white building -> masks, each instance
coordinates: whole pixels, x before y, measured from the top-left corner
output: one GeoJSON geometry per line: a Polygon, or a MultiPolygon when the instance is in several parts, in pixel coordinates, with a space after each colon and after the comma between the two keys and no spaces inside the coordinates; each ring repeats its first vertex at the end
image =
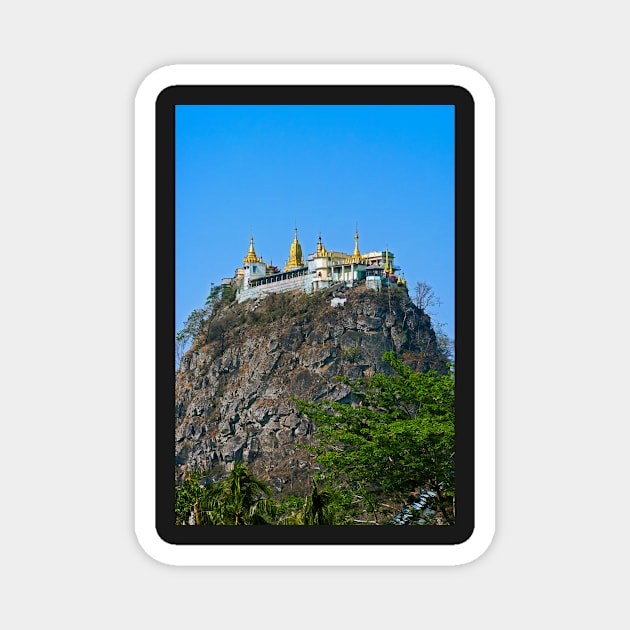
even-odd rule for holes
{"type": "Polygon", "coordinates": [[[267,263],[255,253],[253,235],[250,239],[249,251],[243,261],[243,267],[237,269],[233,279],[222,279],[222,286],[229,285],[236,287],[239,302],[270,293],[284,292],[298,289],[307,292],[327,288],[338,283],[352,287],[363,280],[370,289],[378,290],[389,284],[406,285],[406,280],[397,274],[399,268],[394,266],[394,254],[387,249],[361,254],[358,245],[359,237],[357,229],[354,237],[356,243],[352,255],[342,252],[326,250],[319,236],[316,250],[304,260],[301,246],[297,237],[297,228],[295,228],[294,239],[290,247],[289,257],[282,271],[273,265],[267,263]]]}

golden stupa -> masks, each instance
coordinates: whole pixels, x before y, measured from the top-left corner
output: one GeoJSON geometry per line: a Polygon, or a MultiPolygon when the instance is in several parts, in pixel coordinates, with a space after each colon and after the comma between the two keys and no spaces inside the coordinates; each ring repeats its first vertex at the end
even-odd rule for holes
{"type": "Polygon", "coordinates": [[[284,268],[284,271],[287,271],[293,268],[298,267],[303,267],[305,264],[303,259],[302,250],[301,246],[297,238],[297,227],[293,229],[295,233],[293,242],[291,245],[289,258],[284,268]]]}
{"type": "Polygon", "coordinates": [[[253,236],[250,236],[250,243],[249,250],[246,256],[243,261],[243,265],[244,264],[255,262],[263,262],[262,258],[257,257],[254,249],[254,245],[253,236]]]}

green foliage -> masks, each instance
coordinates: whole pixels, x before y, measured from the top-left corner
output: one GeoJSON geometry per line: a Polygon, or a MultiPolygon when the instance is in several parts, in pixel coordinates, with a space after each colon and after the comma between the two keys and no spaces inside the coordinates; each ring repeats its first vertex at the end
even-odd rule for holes
{"type": "Polygon", "coordinates": [[[284,525],[333,525],[348,524],[348,520],[345,516],[340,495],[329,488],[319,488],[315,482],[311,493],[305,498],[289,497],[283,502],[282,507],[283,516],[279,520],[279,524],[284,525]]]}
{"type": "MultiPolygon", "coordinates": [[[[211,282],[209,294],[202,308],[195,309],[191,312],[183,326],[176,334],[175,338],[176,342],[176,361],[178,365],[187,349],[190,347],[194,348],[202,344],[205,340],[203,334],[208,335],[208,329],[212,315],[219,311],[222,306],[231,302],[235,299],[235,291],[231,286],[222,287],[211,282]]],[[[221,335],[225,327],[216,333],[217,338],[221,335]]]]}
{"type": "Polygon", "coordinates": [[[233,469],[227,477],[209,487],[199,501],[197,512],[197,524],[204,525],[263,525],[270,524],[270,519],[275,515],[277,507],[275,503],[271,498],[272,492],[269,486],[252,475],[242,462],[236,462],[233,469]]]}
{"type": "Polygon", "coordinates": [[[204,308],[202,309],[194,309],[188,317],[182,329],[179,330],[176,335],[176,340],[185,344],[188,344],[196,339],[200,335],[208,316],[208,311],[204,308]]]}
{"type": "Polygon", "coordinates": [[[194,515],[198,504],[207,491],[200,483],[201,476],[198,472],[193,472],[185,479],[181,485],[176,487],[175,492],[175,513],[177,525],[186,525],[190,524],[191,515],[194,515]]]}
{"type": "Polygon", "coordinates": [[[191,312],[183,326],[176,334],[176,340],[180,342],[189,343],[196,340],[200,335],[207,321],[213,310],[215,304],[220,296],[220,288],[212,283],[210,292],[202,308],[195,309],[191,312]]]}
{"type": "Polygon", "coordinates": [[[302,513],[303,524],[308,525],[332,525],[337,524],[339,517],[335,503],[335,494],[329,489],[319,489],[315,483],[311,493],[307,498],[302,513]]]}
{"type": "Polygon", "coordinates": [[[280,525],[294,525],[301,524],[299,521],[299,515],[303,509],[306,500],[305,497],[300,497],[292,495],[289,495],[282,500],[278,507],[277,514],[277,520],[280,525]]]}
{"type": "Polygon", "coordinates": [[[235,300],[236,296],[236,290],[230,285],[226,285],[228,286],[224,286],[221,292],[221,304],[227,304],[231,303],[235,300]]]}
{"type": "Polygon", "coordinates": [[[177,525],[342,525],[352,523],[347,515],[348,506],[343,494],[326,487],[318,487],[314,482],[312,492],[306,497],[291,496],[285,497],[280,505],[272,498],[272,492],[268,485],[258,479],[247,470],[244,464],[239,462],[235,464],[233,469],[227,477],[218,482],[207,485],[201,485],[202,475],[197,472],[191,473],[176,490],[175,512],[177,525]]]}
{"type": "Polygon", "coordinates": [[[339,379],[350,387],[358,404],[347,404],[325,401],[322,405],[298,400],[299,409],[317,424],[317,445],[311,448],[324,468],[326,479],[352,495],[380,523],[389,511],[389,518],[419,490],[433,490],[436,494],[436,505],[443,523],[453,522],[452,501],[454,494],[454,377],[452,373],[441,375],[434,372],[416,372],[404,364],[392,351],[382,357],[393,369],[394,375],[377,374],[368,379],[339,379]]]}
{"type": "Polygon", "coordinates": [[[360,348],[357,346],[353,346],[346,348],[341,349],[341,358],[345,361],[352,363],[356,362],[360,356],[360,348]]]}

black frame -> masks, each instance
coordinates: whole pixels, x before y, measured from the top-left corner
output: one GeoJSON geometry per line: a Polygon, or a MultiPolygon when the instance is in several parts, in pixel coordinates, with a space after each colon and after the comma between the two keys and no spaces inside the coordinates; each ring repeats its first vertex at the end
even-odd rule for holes
{"type": "Polygon", "coordinates": [[[451,545],[463,543],[472,535],[475,523],[474,478],[474,281],[474,209],[474,99],[467,90],[459,86],[431,85],[178,85],[165,88],[156,99],[156,261],[156,416],[155,420],[156,442],[156,531],[164,541],[171,544],[218,545],[268,544],[279,545],[326,544],[451,545]],[[173,369],[175,350],[175,106],[194,105],[278,105],[282,104],[327,105],[455,105],[455,338],[457,362],[455,455],[457,512],[455,525],[447,526],[406,527],[402,526],[177,526],[174,517],[175,493],[173,472],[175,447],[174,415],[175,374],[173,369]]]}

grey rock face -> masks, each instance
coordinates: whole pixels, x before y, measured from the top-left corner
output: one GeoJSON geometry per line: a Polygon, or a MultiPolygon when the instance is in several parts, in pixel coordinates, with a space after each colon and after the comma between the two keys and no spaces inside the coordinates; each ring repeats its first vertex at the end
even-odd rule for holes
{"type": "Polygon", "coordinates": [[[294,398],[318,402],[324,400],[347,402],[351,400],[350,389],[335,379],[339,374],[355,378],[391,371],[381,356],[392,349],[416,370],[443,369],[444,359],[440,352],[428,317],[413,304],[402,287],[378,293],[360,286],[344,291],[345,305],[332,307],[330,297],[325,291],[309,295],[303,293],[270,295],[262,300],[221,305],[210,319],[207,330],[183,359],[176,376],[175,432],[175,476],[177,483],[191,470],[202,470],[215,480],[225,475],[236,461],[244,461],[253,473],[271,484],[275,492],[303,494],[306,490],[315,465],[312,457],[300,444],[311,444],[314,428],[312,422],[299,413],[294,398]]]}

